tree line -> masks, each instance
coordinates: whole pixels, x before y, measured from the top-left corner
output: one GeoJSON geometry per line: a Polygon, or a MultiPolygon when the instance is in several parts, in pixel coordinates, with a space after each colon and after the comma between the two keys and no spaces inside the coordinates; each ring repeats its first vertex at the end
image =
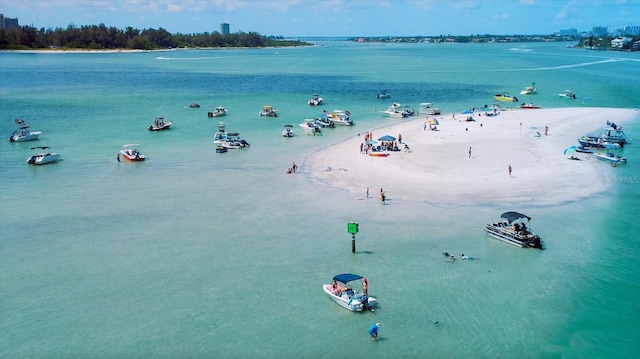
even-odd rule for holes
{"type": "Polygon", "coordinates": [[[281,37],[267,37],[254,32],[241,32],[223,35],[218,32],[195,34],[172,34],[163,28],[155,29],[151,28],[142,30],[130,27],[123,30],[115,27],[108,27],[103,24],[95,25],[78,26],[71,24],[64,28],[42,28],[38,29],[31,26],[23,26],[11,29],[0,29],[0,50],[20,50],[58,48],[68,48],[93,50],[122,49],[152,50],[173,48],[220,47],[259,47],[282,46],[300,46],[311,45],[304,42],[289,40],[285,40],[281,37]]]}

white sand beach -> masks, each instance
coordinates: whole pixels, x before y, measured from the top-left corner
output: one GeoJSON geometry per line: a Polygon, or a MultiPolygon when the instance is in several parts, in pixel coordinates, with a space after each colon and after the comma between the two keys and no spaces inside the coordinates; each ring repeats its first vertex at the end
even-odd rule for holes
{"type": "Polygon", "coordinates": [[[616,168],[587,154],[573,153],[581,161],[571,160],[563,152],[569,146],[578,145],[577,138],[611,122],[621,125],[638,116],[638,110],[603,108],[564,108],[502,111],[497,117],[475,116],[475,122],[464,121],[468,115],[452,114],[429,116],[438,120],[437,131],[424,130],[426,117],[401,122],[397,119],[389,119],[389,126],[373,129],[363,129],[358,136],[321,149],[306,160],[305,169],[314,177],[330,185],[350,191],[356,198],[365,196],[367,186],[371,197],[378,197],[381,187],[386,193],[388,199],[426,202],[447,205],[484,204],[510,204],[547,205],[577,200],[603,191],[612,181],[607,181],[616,168]],[[409,144],[410,150],[391,152],[388,157],[373,157],[359,152],[365,131],[372,131],[374,141],[385,135],[396,137],[401,134],[403,143],[409,144]],[[508,166],[512,166],[512,175],[508,173],[508,166]],[[549,134],[544,135],[546,126],[549,134]]]}

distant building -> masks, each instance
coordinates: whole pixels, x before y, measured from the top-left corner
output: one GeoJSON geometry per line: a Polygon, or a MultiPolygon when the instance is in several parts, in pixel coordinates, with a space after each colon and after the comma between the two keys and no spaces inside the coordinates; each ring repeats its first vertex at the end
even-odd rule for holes
{"type": "Polygon", "coordinates": [[[560,30],[559,33],[560,36],[575,37],[579,36],[578,35],[578,30],[574,28],[572,28],[570,29],[560,30]]]}
{"type": "Polygon", "coordinates": [[[617,38],[611,41],[611,47],[614,48],[622,48],[626,45],[625,44],[629,43],[633,40],[632,38],[622,37],[621,38],[617,38]]]}
{"type": "Polygon", "coordinates": [[[230,27],[229,23],[221,23],[220,26],[220,32],[222,36],[225,36],[230,34],[230,27]]]}
{"type": "Polygon", "coordinates": [[[0,13],[0,28],[5,29],[10,29],[19,28],[18,18],[13,18],[5,17],[3,16],[5,15],[0,13]]]}
{"type": "Polygon", "coordinates": [[[640,26],[625,26],[622,30],[622,35],[636,36],[640,36],[640,26]]]}
{"type": "Polygon", "coordinates": [[[607,36],[608,32],[608,28],[607,27],[597,26],[595,27],[593,27],[591,32],[592,36],[597,37],[603,37],[607,36]]]}

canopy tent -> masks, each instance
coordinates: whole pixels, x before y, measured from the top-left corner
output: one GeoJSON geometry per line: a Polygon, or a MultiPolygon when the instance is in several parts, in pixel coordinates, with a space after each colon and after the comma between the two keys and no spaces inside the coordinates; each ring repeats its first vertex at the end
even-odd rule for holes
{"type": "Polygon", "coordinates": [[[348,273],[343,273],[345,274],[340,274],[333,277],[333,280],[337,282],[342,282],[340,283],[346,284],[352,281],[363,279],[364,277],[354,274],[348,273]]]}
{"type": "Polygon", "coordinates": [[[564,150],[564,154],[566,155],[571,153],[576,152],[577,148],[576,146],[571,146],[569,147],[564,150]]]}
{"type": "Polygon", "coordinates": [[[395,141],[396,139],[396,138],[389,135],[386,135],[381,137],[377,140],[382,141],[395,141]]]}
{"type": "Polygon", "coordinates": [[[515,221],[520,219],[525,218],[528,220],[532,219],[526,215],[516,212],[506,212],[502,214],[501,217],[502,218],[506,219],[509,223],[513,223],[515,221]]]}
{"type": "Polygon", "coordinates": [[[429,120],[429,125],[439,125],[439,124],[438,120],[434,118],[434,119],[429,120]]]}

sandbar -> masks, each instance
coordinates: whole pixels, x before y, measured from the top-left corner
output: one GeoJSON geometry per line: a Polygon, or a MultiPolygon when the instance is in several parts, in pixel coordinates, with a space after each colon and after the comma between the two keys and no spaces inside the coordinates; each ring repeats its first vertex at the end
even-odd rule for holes
{"type": "Polygon", "coordinates": [[[606,125],[608,120],[620,126],[638,117],[640,113],[638,109],[594,108],[560,108],[556,109],[521,109],[502,111],[496,116],[464,115],[460,113],[415,117],[407,121],[389,117],[389,125],[371,129],[363,129],[358,135],[320,149],[309,156],[304,163],[305,170],[313,179],[348,191],[356,198],[365,197],[367,187],[371,197],[377,198],[382,188],[388,198],[397,201],[412,201],[446,205],[517,205],[521,204],[545,206],[575,201],[603,192],[611,183],[609,179],[617,168],[588,154],[572,153],[581,160],[570,160],[564,152],[567,147],[578,145],[577,138],[606,125]],[[387,134],[394,137],[402,136],[401,151],[389,152],[389,157],[375,157],[359,152],[366,132],[373,132],[373,141],[387,134]],[[430,130],[424,123],[431,119],[438,120],[437,130],[430,130]],[[474,122],[465,121],[468,116],[473,116],[474,122]],[[513,169],[510,176],[508,169],[509,165],[513,169]],[[406,143],[410,150],[404,149],[406,143]]]}

